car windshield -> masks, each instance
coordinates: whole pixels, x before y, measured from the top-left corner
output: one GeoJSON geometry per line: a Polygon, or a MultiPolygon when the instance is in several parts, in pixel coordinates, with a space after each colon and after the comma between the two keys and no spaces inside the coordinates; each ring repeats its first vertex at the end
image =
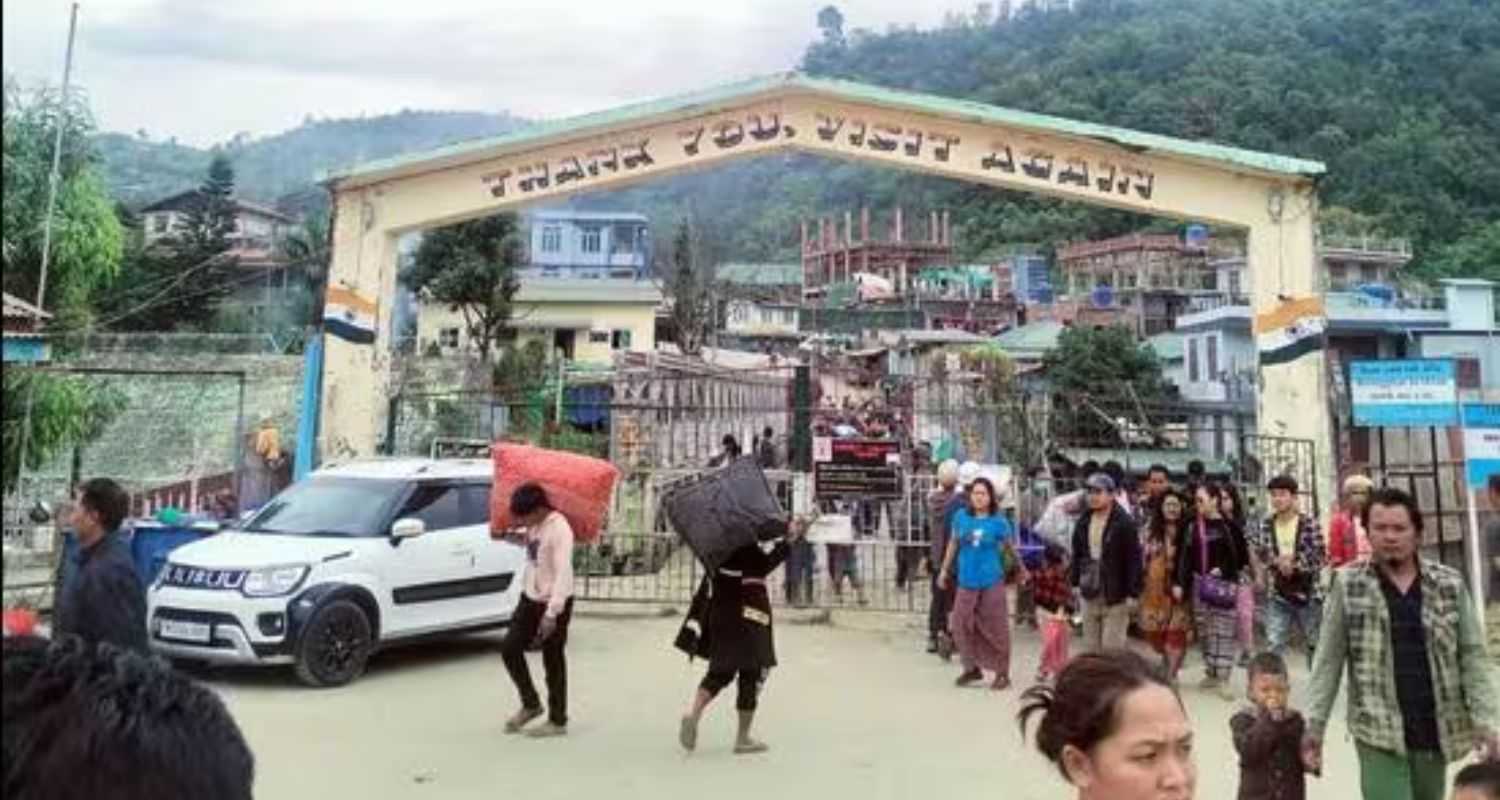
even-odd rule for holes
{"type": "Polygon", "coordinates": [[[386,535],[385,527],[391,507],[399,500],[405,486],[404,481],[342,478],[313,478],[293,485],[275,497],[246,523],[243,530],[250,533],[316,536],[364,537],[386,535]]]}

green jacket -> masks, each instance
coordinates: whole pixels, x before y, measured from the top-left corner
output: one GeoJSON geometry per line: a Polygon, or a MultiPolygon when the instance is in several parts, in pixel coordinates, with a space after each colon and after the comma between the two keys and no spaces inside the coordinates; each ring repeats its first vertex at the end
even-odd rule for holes
{"type": "MultiPolygon", "coordinates": [[[[1348,729],[1355,740],[1368,746],[1404,755],[1406,748],[1395,680],[1388,607],[1373,562],[1362,560],[1338,570],[1329,590],[1309,690],[1309,732],[1322,739],[1346,664],[1349,677],[1348,729]]],[[[1443,757],[1452,763],[1470,752],[1480,731],[1495,730],[1500,718],[1485,651],[1485,640],[1460,573],[1444,564],[1419,560],[1423,618],[1443,757]]]]}

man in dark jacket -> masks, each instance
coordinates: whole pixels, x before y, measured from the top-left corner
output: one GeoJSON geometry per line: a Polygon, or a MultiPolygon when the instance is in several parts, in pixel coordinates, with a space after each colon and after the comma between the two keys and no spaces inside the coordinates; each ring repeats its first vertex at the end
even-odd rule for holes
{"type": "Polygon", "coordinates": [[[66,572],[55,607],[53,630],[55,635],[74,634],[89,643],[109,642],[122,648],[144,652],[148,650],[144,588],[135,570],[129,547],[118,531],[128,513],[129,498],[123,488],[110,479],[93,479],[83,484],[69,520],[79,545],[74,562],[66,572]]]}
{"type": "Polygon", "coordinates": [[[1125,647],[1131,612],[1141,590],[1143,576],[1141,548],[1136,526],[1129,513],[1115,501],[1115,482],[1104,473],[1096,473],[1086,480],[1089,513],[1081,516],[1074,528],[1070,582],[1079,589],[1085,601],[1084,648],[1090,651],[1125,647]]]}

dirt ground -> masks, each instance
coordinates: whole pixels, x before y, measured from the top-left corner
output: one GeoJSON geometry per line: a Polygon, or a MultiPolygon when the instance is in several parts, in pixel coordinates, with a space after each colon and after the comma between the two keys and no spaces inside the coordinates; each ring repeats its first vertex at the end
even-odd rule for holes
{"type": "MultiPolygon", "coordinates": [[[[204,678],[226,698],[257,756],[257,796],[264,798],[489,798],[510,796],[538,800],[587,797],[716,798],[955,798],[990,796],[1016,800],[1051,800],[1071,796],[1049,764],[1019,738],[1015,720],[1019,690],[1002,693],[951,686],[958,669],[922,652],[922,634],[914,618],[841,613],[830,625],[778,623],[779,666],[768,685],[756,729],[773,749],[762,756],[736,757],[729,751],[733,730],[732,687],[708,713],[696,755],[684,756],[675,743],[677,721],[702,670],[669,647],[678,618],[624,615],[605,610],[576,618],[569,645],[572,721],[568,738],[541,741],[502,735],[502,721],[517,705],[495,649],[497,637],[483,637],[392,652],[375,659],[367,676],[345,689],[319,691],[300,688],[286,671],[217,671],[204,678]]],[[[1233,798],[1239,772],[1227,725],[1232,704],[1187,688],[1185,695],[1198,735],[1199,799],[1233,798]]],[[[1324,779],[1311,783],[1311,798],[1356,798],[1356,760],[1340,723],[1329,731],[1324,779]]],[[[1013,673],[1018,685],[1027,685],[1037,663],[1038,639],[1030,630],[1017,632],[1013,673]]],[[[1298,663],[1292,680],[1300,691],[1307,677],[1298,663]]],[[[1191,666],[1184,683],[1196,682],[1197,669],[1191,666]]]]}

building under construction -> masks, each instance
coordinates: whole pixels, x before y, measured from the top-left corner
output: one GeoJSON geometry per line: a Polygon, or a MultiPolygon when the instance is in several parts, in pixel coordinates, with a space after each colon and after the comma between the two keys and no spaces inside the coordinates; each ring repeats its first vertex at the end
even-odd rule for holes
{"type": "Polygon", "coordinates": [[[904,295],[918,271],[927,266],[953,264],[953,250],[949,213],[932,211],[922,224],[905,216],[902,208],[897,206],[888,222],[886,239],[871,239],[872,217],[869,207],[860,209],[857,232],[853,212],[845,212],[842,223],[835,217],[820,217],[815,224],[803,220],[801,231],[804,290],[810,297],[826,294],[828,286],[859,283],[858,275],[873,276],[887,283],[895,296],[904,295]]]}

